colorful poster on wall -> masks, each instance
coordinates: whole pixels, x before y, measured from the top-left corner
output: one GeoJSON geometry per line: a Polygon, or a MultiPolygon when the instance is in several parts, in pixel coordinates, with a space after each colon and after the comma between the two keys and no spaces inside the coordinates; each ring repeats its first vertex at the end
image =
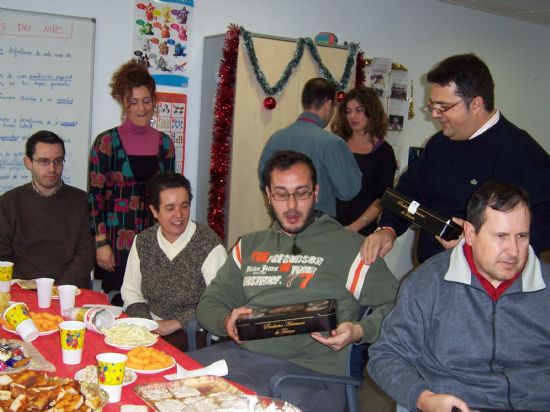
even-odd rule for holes
{"type": "Polygon", "coordinates": [[[157,108],[155,117],[154,117],[152,126],[158,130],[167,133],[172,139],[174,143],[176,152],[176,172],[184,173],[185,145],[186,116],[187,106],[187,95],[179,93],[173,93],[157,92],[157,108]]]}
{"type": "Polygon", "coordinates": [[[157,0],[145,1],[135,0],[135,22],[133,32],[133,54],[146,63],[157,85],[180,87],[187,87],[188,83],[187,68],[188,59],[187,48],[189,36],[190,24],[194,4],[194,0],[157,0]]]}

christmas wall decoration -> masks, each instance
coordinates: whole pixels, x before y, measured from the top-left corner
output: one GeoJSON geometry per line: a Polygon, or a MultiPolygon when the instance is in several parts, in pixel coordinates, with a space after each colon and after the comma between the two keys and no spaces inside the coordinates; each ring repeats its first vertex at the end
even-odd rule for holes
{"type": "Polygon", "coordinates": [[[299,65],[306,47],[310,53],[321,76],[337,85],[338,90],[342,92],[347,89],[352,73],[355,66],[355,87],[364,85],[366,61],[357,43],[351,43],[348,48],[349,51],[342,77],[338,81],[323,63],[313,39],[307,37],[298,39],[296,43],[296,49],[293,56],[285,68],[279,79],[273,87],[269,85],[256,56],[252,35],[243,28],[231,23],[226,33],[218,75],[218,82],[214,107],[214,116],[211,151],[209,204],[207,217],[209,226],[218,234],[221,239],[225,239],[225,214],[224,207],[227,197],[228,176],[230,168],[231,148],[235,94],[236,75],[238,51],[241,37],[258,83],[266,95],[262,105],[267,110],[272,110],[278,105],[275,96],[284,89],[293,71],[299,65]]]}
{"type": "Polygon", "coordinates": [[[239,41],[240,29],[237,25],[230,25],[226,34],[218,76],[218,83],[214,108],[214,121],[213,125],[210,170],[210,185],[208,215],[208,223],[211,229],[215,231],[221,239],[225,239],[225,217],[224,206],[226,198],[227,179],[229,170],[230,157],[232,121],[233,117],[235,93],[236,71],[239,41]]]}

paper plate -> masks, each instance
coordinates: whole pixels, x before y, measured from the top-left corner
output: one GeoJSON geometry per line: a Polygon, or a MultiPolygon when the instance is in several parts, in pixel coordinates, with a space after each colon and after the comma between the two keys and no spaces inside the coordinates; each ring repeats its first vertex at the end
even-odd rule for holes
{"type": "Polygon", "coordinates": [[[163,368],[158,369],[154,369],[144,370],[132,368],[126,366],[126,369],[128,369],[140,374],[154,374],[159,373],[165,371],[174,367],[176,363],[174,358],[170,356],[170,357],[172,361],[171,365],[163,368]]]}
{"type": "MultiPolygon", "coordinates": [[[[52,294],[51,299],[56,300],[60,299],[59,298],[58,291],[57,293],[57,288],[58,287],[54,286],[52,292],[52,294]]],[[[78,287],[76,290],[75,296],[77,296],[81,294],[82,292],[78,287]]]]}
{"type": "Polygon", "coordinates": [[[148,344],[142,344],[142,343],[134,345],[125,345],[119,344],[109,341],[107,337],[105,337],[104,341],[107,345],[123,350],[130,350],[135,348],[139,346],[142,346],[146,347],[151,346],[157,343],[158,339],[158,336],[155,341],[148,344]]]}
{"type": "MultiPolygon", "coordinates": [[[[50,335],[59,331],[59,328],[57,328],[57,329],[39,332],[39,336],[45,336],[50,335]]],[[[13,334],[17,334],[16,330],[10,329],[3,323],[2,324],[2,328],[6,331],[13,334]]]]}
{"type": "Polygon", "coordinates": [[[115,326],[126,323],[127,324],[133,324],[142,325],[144,326],[150,331],[157,329],[160,325],[155,321],[150,319],[142,318],[129,317],[127,318],[122,318],[115,320],[113,326],[115,326]]]}

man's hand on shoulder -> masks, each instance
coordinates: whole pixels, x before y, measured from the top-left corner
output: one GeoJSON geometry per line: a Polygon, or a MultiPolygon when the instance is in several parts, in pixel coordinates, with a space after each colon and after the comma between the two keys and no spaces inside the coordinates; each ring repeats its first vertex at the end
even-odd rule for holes
{"type": "Polygon", "coordinates": [[[335,329],[331,331],[329,336],[324,336],[319,332],[315,332],[310,334],[313,339],[335,351],[339,350],[354,342],[360,342],[363,337],[363,328],[358,324],[347,322],[343,322],[335,329]]]}
{"type": "Polygon", "coordinates": [[[229,338],[230,338],[237,343],[240,344],[243,342],[239,340],[235,323],[239,315],[247,313],[251,313],[252,309],[244,307],[239,307],[232,310],[231,313],[226,316],[224,320],[224,326],[227,332],[229,338]]]}
{"type": "Polygon", "coordinates": [[[395,236],[394,231],[389,228],[378,228],[377,231],[366,237],[361,246],[360,250],[362,259],[364,260],[366,264],[370,265],[379,257],[384,257],[392,248],[395,241],[395,236]]]}
{"type": "Polygon", "coordinates": [[[458,408],[462,412],[471,412],[467,404],[462,400],[455,396],[447,394],[437,394],[427,390],[425,390],[420,395],[417,401],[417,408],[423,412],[452,412],[454,407],[458,408]]]}

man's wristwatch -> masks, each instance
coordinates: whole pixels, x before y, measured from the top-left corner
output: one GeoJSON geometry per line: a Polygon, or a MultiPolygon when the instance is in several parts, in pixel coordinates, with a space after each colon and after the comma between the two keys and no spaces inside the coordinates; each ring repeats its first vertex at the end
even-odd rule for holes
{"type": "Polygon", "coordinates": [[[103,246],[109,245],[109,241],[106,239],[101,239],[103,240],[96,241],[95,244],[96,249],[97,249],[103,246]]]}
{"type": "Polygon", "coordinates": [[[390,231],[393,235],[394,239],[398,238],[397,237],[397,235],[395,231],[392,227],[386,226],[380,226],[375,229],[374,233],[376,233],[380,231],[385,230],[390,231]]]}

